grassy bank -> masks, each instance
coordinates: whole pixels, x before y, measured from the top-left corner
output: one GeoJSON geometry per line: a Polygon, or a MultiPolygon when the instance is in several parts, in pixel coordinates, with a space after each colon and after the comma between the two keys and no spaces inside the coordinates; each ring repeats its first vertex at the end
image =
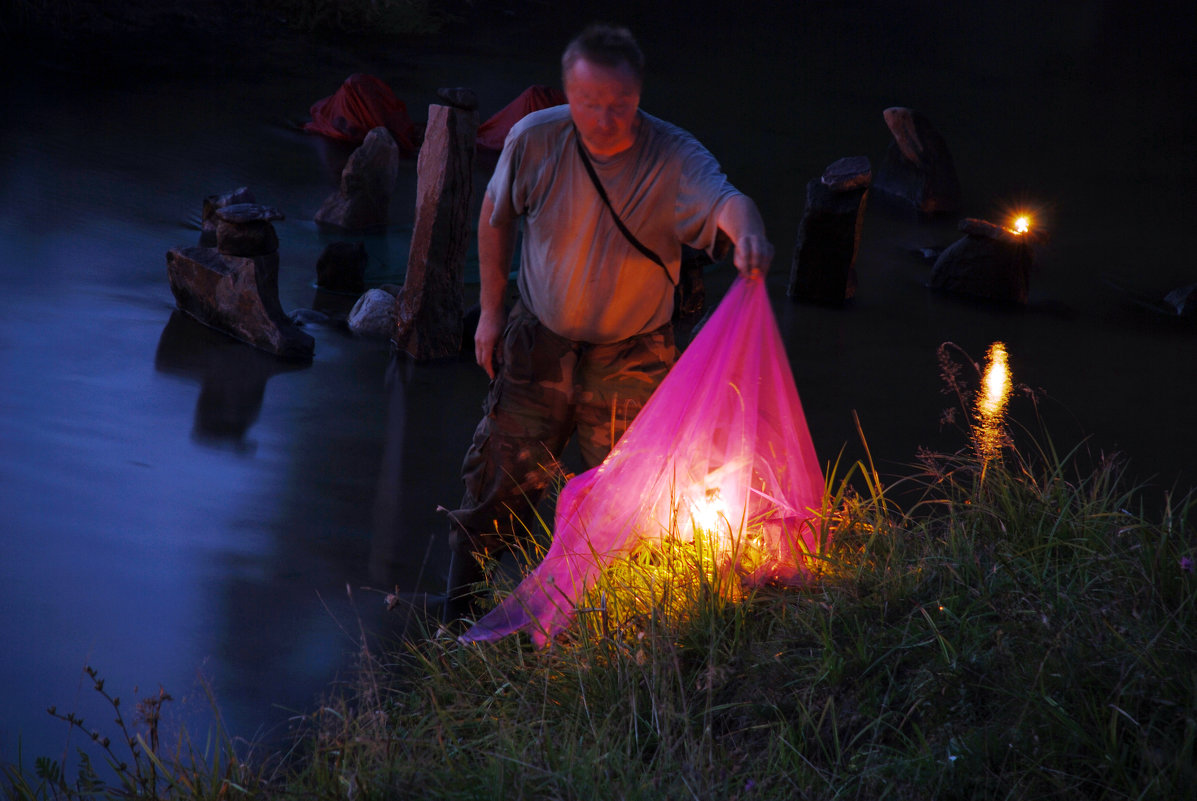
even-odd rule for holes
{"type": "Polygon", "coordinates": [[[657,592],[647,605],[626,601],[626,578],[607,585],[608,597],[625,594],[619,615],[596,597],[573,639],[541,653],[512,638],[493,646],[462,647],[447,639],[418,643],[369,665],[357,696],[315,716],[301,784],[313,791],[352,784],[365,795],[440,798],[1112,798],[1192,798],[1197,727],[1197,669],[1193,657],[1194,590],[1191,498],[1152,523],[1133,513],[1134,492],[1120,490],[1117,466],[1107,462],[1084,474],[1072,473],[1073,457],[1042,449],[1031,460],[1012,454],[985,469],[972,457],[927,456],[926,472],[913,477],[926,493],[916,508],[900,514],[874,482],[869,496],[841,495],[827,521],[835,534],[819,585],[801,593],[767,589],[733,601],[718,576],[697,561],[682,566],[671,592],[657,592]]]}
{"type": "MultiPolygon", "coordinates": [[[[958,453],[924,453],[906,476],[884,483],[868,461],[832,470],[820,525],[829,542],[810,587],[741,590],[725,569],[688,547],[667,548],[608,571],[569,636],[540,651],[518,638],[465,647],[441,631],[388,648],[364,648],[356,681],[305,717],[300,736],[286,754],[248,754],[223,735],[169,748],[158,742],[152,707],[115,734],[116,746],[96,732],[92,752],[111,764],[118,779],[101,779],[90,766],[69,777],[51,760],[5,768],[8,796],[29,799],[115,796],[356,798],[1121,799],[1192,799],[1197,789],[1197,650],[1194,646],[1197,500],[1189,493],[1148,514],[1115,459],[1089,459],[1083,447],[1060,453],[1045,434],[1007,436],[996,450],[967,436],[958,453]]],[[[496,579],[497,596],[510,589],[496,579]]]]}

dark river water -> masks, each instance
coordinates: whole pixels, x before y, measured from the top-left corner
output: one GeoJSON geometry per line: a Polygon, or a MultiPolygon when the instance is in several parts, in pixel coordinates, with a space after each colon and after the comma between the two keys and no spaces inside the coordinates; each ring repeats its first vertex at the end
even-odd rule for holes
{"type": "MultiPolygon", "coordinates": [[[[199,676],[210,685],[229,729],[238,736],[273,738],[349,670],[364,633],[385,640],[400,626],[383,608],[383,592],[440,592],[446,552],[438,506],[459,499],[458,466],[479,411],[486,376],[467,360],[421,365],[393,362],[389,343],[355,338],[337,327],[308,326],[317,346],[311,365],[284,364],[176,314],[164,267],[168,248],[196,244],[202,198],[242,186],[282,212],[280,298],[286,310],[346,304],[313,289],[316,257],[337,235],[319,231],[311,219],[335,185],[348,151],[296,130],[312,102],[331,93],[354,71],[378,74],[422,121],[439,86],[473,87],[484,120],[531,83],[557,83],[557,54],[582,17],[523,4],[518,15],[385,49],[277,44],[263,34],[260,55],[236,48],[217,66],[162,41],[136,58],[117,52],[63,70],[46,54],[7,60],[0,156],[0,761],[64,752],[68,733],[44,709],[75,710],[104,728],[110,718],[82,674],[90,663],[123,698],[171,691],[177,716],[203,736],[209,713],[199,676]]],[[[964,438],[938,425],[949,398],[941,393],[935,348],[949,340],[979,360],[993,340],[1006,342],[1015,380],[1043,391],[1040,408],[1058,447],[1125,454],[1151,500],[1193,485],[1195,319],[1170,318],[1144,306],[1197,278],[1190,242],[1196,172],[1193,54],[1174,17],[1129,3],[965,3],[951,11],[913,10],[908,2],[817,2],[630,6],[620,17],[634,27],[650,60],[642,106],[693,131],[719,157],[734,183],[758,200],[779,253],[769,285],[817,449],[824,461],[860,455],[854,410],[883,473],[901,474],[920,446],[957,448],[964,438]],[[956,219],[922,224],[871,205],[864,221],[857,299],[841,310],[794,304],[784,294],[807,182],[840,156],[867,155],[878,165],[890,139],[881,111],[899,104],[929,116],[951,146],[966,199],[961,215],[997,220],[1019,203],[1036,208],[1047,231],[1027,310],[1001,310],[933,294],[925,288],[930,266],[912,252],[956,240],[956,219]]],[[[415,160],[403,161],[388,232],[367,238],[370,285],[402,281],[413,214],[415,160]]],[[[707,276],[715,300],[727,270],[707,276]]]]}

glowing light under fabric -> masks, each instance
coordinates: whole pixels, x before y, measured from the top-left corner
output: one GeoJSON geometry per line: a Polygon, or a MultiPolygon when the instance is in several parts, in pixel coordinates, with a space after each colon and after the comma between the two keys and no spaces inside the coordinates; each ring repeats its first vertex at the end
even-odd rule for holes
{"type": "Polygon", "coordinates": [[[724,525],[731,526],[727,518],[727,508],[721,496],[720,491],[718,487],[703,490],[696,499],[691,501],[692,515],[695,526],[706,532],[718,532],[724,525]]]}
{"type": "Polygon", "coordinates": [[[632,553],[639,545],[679,540],[691,542],[706,555],[733,566],[736,581],[749,585],[767,582],[800,583],[809,576],[812,556],[821,550],[820,528],[812,522],[821,512],[824,482],[764,282],[739,278],[603,464],[570,480],[559,495],[551,545],[543,560],[498,607],[479,620],[461,639],[466,642],[492,640],[522,630],[542,645],[572,623],[577,605],[605,567],[632,553]]]}

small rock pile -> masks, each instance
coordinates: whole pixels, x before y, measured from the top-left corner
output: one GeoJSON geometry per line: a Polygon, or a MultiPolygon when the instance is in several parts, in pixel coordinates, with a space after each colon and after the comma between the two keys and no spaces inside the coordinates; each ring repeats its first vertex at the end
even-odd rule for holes
{"type": "Polygon", "coordinates": [[[249,189],[242,188],[222,196],[211,196],[205,200],[201,245],[194,247],[172,249],[166,254],[169,283],[179,309],[206,325],[229,334],[253,346],[287,359],[311,360],[314,353],[314,339],[295,325],[282,310],[278,296],[278,238],[272,223],[284,217],[277,209],[254,203],[249,189]],[[214,246],[203,244],[214,240],[214,246]]]}

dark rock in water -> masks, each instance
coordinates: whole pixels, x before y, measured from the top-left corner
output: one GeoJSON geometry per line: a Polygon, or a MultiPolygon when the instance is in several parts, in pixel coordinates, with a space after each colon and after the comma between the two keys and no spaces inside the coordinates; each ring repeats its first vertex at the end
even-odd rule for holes
{"type": "Polygon", "coordinates": [[[239,188],[222,194],[216,194],[205,197],[202,208],[202,229],[199,244],[204,247],[215,247],[217,243],[217,229],[219,221],[216,215],[217,211],[226,206],[244,203],[254,203],[255,199],[252,192],[246,187],[239,188]]]}
{"type": "Polygon", "coordinates": [[[218,221],[216,249],[225,255],[251,257],[277,253],[279,243],[277,235],[272,225],[272,221],[284,219],[284,215],[274,208],[251,203],[239,203],[221,207],[214,212],[218,221]]]}
{"type": "Polygon", "coordinates": [[[395,296],[378,287],[367,290],[357,301],[347,317],[347,324],[350,331],[360,336],[376,338],[391,338],[395,331],[397,318],[397,305],[395,296]]]}
{"type": "Polygon", "coordinates": [[[940,254],[933,267],[928,285],[932,288],[980,299],[1025,305],[1028,299],[1030,273],[1034,263],[1034,254],[1029,240],[1025,237],[983,220],[965,219],[958,226],[966,235],[949,246],[940,254]]]}
{"type": "Polygon", "coordinates": [[[364,242],[331,242],[323,251],[316,264],[317,286],[328,291],[360,294],[365,291],[365,274],[368,260],[368,256],[364,242]]]}
{"type": "Polygon", "coordinates": [[[478,102],[476,93],[472,89],[461,87],[454,88],[441,88],[437,90],[437,96],[443,100],[450,106],[468,111],[475,111],[478,107],[478,102]]]}
{"type": "Polygon", "coordinates": [[[328,197],[315,216],[316,223],[348,230],[362,230],[387,226],[389,218],[389,206],[398,173],[399,151],[394,139],[385,127],[376,127],[367,134],[363,143],[350,156],[342,173],[339,190],[328,197]]]}
{"type": "Polygon", "coordinates": [[[790,281],[786,294],[792,299],[832,305],[841,305],[854,296],[856,288],[855,260],[857,255],[871,175],[871,167],[866,157],[840,159],[828,167],[821,179],[807,183],[805,211],[801,220],[791,268],[790,281]]]}
{"type": "Polygon", "coordinates": [[[1169,292],[1164,298],[1164,303],[1180,316],[1192,316],[1197,315],[1197,284],[1191,284],[1169,292]]]}
{"type": "Polygon", "coordinates": [[[431,104],[417,167],[418,176],[416,214],[404,286],[397,301],[397,322],[392,340],[395,347],[420,361],[457,355],[461,347],[463,308],[463,278],[466,249],[471,237],[471,219],[472,181],[478,120],[476,111],[431,104]]]}
{"type": "Polygon", "coordinates": [[[879,194],[900,204],[907,205],[926,217],[953,213],[958,210],[961,202],[961,189],[950,152],[944,139],[922,114],[908,108],[894,107],[885,110],[884,118],[894,138],[874,179],[873,186],[879,194]]]}
{"type": "Polygon", "coordinates": [[[170,250],[167,254],[168,275],[178,308],[203,323],[265,351],[290,359],[310,360],[314,352],[314,339],[294,325],[283,311],[278,299],[278,254],[248,257],[223,254],[212,248],[193,247],[170,250]]]}

